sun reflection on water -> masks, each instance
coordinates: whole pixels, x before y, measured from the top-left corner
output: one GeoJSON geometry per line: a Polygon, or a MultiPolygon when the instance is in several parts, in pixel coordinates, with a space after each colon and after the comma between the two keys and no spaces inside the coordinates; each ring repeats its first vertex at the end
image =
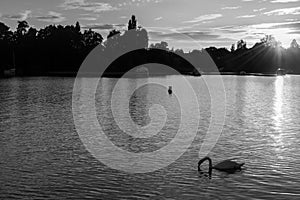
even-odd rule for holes
{"type": "Polygon", "coordinates": [[[280,160],[281,159],[282,159],[281,153],[284,149],[284,134],[282,130],[283,122],[283,116],[282,112],[283,100],[284,80],[285,79],[281,76],[278,76],[275,81],[274,88],[275,89],[273,109],[274,109],[274,114],[273,118],[274,126],[274,132],[271,134],[270,134],[273,140],[274,144],[275,152],[280,160]]]}
{"type": "Polygon", "coordinates": [[[274,121],[276,130],[280,131],[282,123],[282,115],[283,97],[283,91],[284,79],[282,76],[278,76],[276,79],[275,83],[275,87],[274,104],[274,121]]]}

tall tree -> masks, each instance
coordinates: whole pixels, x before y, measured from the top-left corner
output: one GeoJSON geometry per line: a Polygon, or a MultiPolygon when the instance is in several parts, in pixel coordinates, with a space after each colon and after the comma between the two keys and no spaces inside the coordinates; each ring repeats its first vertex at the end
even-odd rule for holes
{"type": "Polygon", "coordinates": [[[28,29],[29,25],[27,21],[18,21],[17,32],[17,34],[22,35],[24,35],[27,31],[27,27],[28,29]]]}
{"type": "Polygon", "coordinates": [[[292,49],[296,48],[300,48],[299,44],[297,43],[296,39],[293,39],[290,45],[290,48],[294,48],[292,49]]]}
{"type": "Polygon", "coordinates": [[[81,28],[79,22],[77,21],[75,25],[75,28],[76,32],[80,32],[81,28]]]}
{"type": "Polygon", "coordinates": [[[235,51],[235,44],[232,44],[230,51],[233,52],[235,51]]]}
{"type": "Polygon", "coordinates": [[[137,21],[135,16],[133,14],[132,16],[128,23],[128,30],[135,29],[137,29],[137,21]]]}
{"type": "Polygon", "coordinates": [[[246,45],[246,41],[242,40],[239,40],[237,43],[237,50],[240,49],[246,49],[247,48],[246,45]]]}
{"type": "Polygon", "coordinates": [[[275,39],[275,37],[271,35],[266,35],[265,37],[261,39],[261,42],[266,46],[275,48],[276,47],[280,47],[281,45],[281,43],[275,39]]]}
{"type": "Polygon", "coordinates": [[[89,30],[85,30],[83,34],[83,40],[85,44],[85,46],[89,48],[93,48],[99,44],[102,43],[103,39],[102,35],[99,33],[95,32],[90,29],[89,30]]]}

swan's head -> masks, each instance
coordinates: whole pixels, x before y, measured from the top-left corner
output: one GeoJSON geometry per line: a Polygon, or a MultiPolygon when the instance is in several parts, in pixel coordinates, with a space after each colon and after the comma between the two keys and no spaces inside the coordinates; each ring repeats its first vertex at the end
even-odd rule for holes
{"type": "Polygon", "coordinates": [[[211,174],[212,170],[212,162],[210,158],[206,156],[207,157],[205,157],[200,160],[199,159],[198,166],[198,170],[200,173],[201,169],[200,167],[203,162],[207,160],[209,161],[209,174],[211,174]]]}

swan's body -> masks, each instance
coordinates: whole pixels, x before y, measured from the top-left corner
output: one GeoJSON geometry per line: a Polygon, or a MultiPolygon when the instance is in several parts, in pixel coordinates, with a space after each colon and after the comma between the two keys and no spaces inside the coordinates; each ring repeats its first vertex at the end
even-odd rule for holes
{"type": "Polygon", "coordinates": [[[229,172],[231,173],[236,171],[237,170],[241,170],[241,167],[245,164],[243,163],[240,164],[234,161],[230,160],[225,160],[213,166],[212,165],[212,160],[208,157],[206,157],[202,159],[198,162],[198,171],[201,171],[200,166],[204,161],[208,160],[209,162],[209,174],[211,174],[212,170],[212,169],[216,169],[216,170],[229,172]]]}

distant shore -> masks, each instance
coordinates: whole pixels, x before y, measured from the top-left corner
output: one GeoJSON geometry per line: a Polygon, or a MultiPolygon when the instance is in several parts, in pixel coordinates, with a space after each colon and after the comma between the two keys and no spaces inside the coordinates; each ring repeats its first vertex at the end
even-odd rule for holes
{"type": "MultiPolygon", "coordinates": [[[[9,76],[12,77],[36,77],[40,76],[57,77],[79,77],[77,76],[86,77],[98,77],[98,75],[97,74],[92,72],[79,74],[76,72],[50,72],[46,73],[38,73],[22,75],[9,76]]],[[[243,73],[243,74],[236,72],[201,72],[201,75],[190,73],[192,72],[184,72],[186,73],[181,73],[181,75],[190,76],[195,76],[210,75],[226,75],[247,76],[262,76],[273,77],[278,75],[274,73],[243,73]]],[[[123,77],[124,73],[105,73],[101,76],[103,77],[110,78],[118,78],[123,77]]],[[[171,74],[155,73],[151,73],[150,77],[168,76],[173,75],[178,75],[176,74],[171,74]]],[[[139,78],[148,77],[148,75],[144,74],[134,74],[131,76],[125,76],[128,77],[137,77],[139,78]]],[[[294,73],[287,73],[287,75],[298,75],[300,74],[294,73]]],[[[8,77],[3,76],[1,77],[0,75],[0,78],[10,78],[8,77]]]]}

